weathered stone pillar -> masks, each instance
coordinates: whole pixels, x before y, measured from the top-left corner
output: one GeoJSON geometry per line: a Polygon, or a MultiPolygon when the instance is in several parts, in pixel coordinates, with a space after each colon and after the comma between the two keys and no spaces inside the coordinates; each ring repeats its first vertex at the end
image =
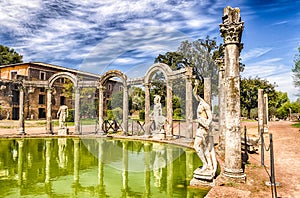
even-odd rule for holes
{"type": "Polygon", "coordinates": [[[51,96],[52,89],[49,87],[47,90],[47,108],[46,123],[47,121],[46,126],[46,133],[49,134],[53,134],[52,123],[51,124],[52,120],[52,114],[51,116],[52,109],[52,105],[51,101],[52,95],[51,96]]]}
{"type": "Polygon", "coordinates": [[[25,126],[24,111],[25,102],[24,104],[25,97],[24,90],[25,89],[24,87],[20,87],[19,90],[19,116],[18,131],[17,129],[19,135],[20,134],[25,134],[25,126]]]}
{"type": "Polygon", "coordinates": [[[128,92],[128,87],[125,83],[123,90],[123,133],[124,135],[128,135],[128,117],[129,109],[128,92]]]}
{"type": "Polygon", "coordinates": [[[80,89],[79,87],[75,87],[75,105],[74,120],[75,130],[74,134],[81,134],[80,127],[80,89]]]}
{"type": "Polygon", "coordinates": [[[192,78],[192,68],[187,66],[186,71],[187,69],[186,74],[186,126],[185,137],[190,140],[193,139],[193,104],[192,99],[193,95],[192,78]]]}
{"type": "Polygon", "coordinates": [[[268,95],[266,94],[264,94],[264,132],[268,132],[268,121],[269,117],[268,112],[268,95]]]}
{"type": "Polygon", "coordinates": [[[264,127],[264,102],[263,89],[258,89],[258,134],[259,136],[262,131],[263,133],[264,127]]]}
{"type": "Polygon", "coordinates": [[[209,104],[211,107],[211,78],[204,78],[204,99],[208,105],[209,104]]]}
{"type": "Polygon", "coordinates": [[[104,99],[104,93],[105,87],[101,85],[99,87],[99,129],[98,134],[99,134],[103,135],[104,133],[103,129],[104,117],[104,103],[103,105],[104,99]]]}
{"type": "Polygon", "coordinates": [[[167,139],[172,139],[173,137],[173,105],[172,100],[173,96],[172,89],[173,91],[172,87],[172,83],[170,82],[168,82],[167,85],[167,102],[166,100],[167,104],[167,132],[166,130],[167,134],[166,135],[167,139]]]}
{"type": "Polygon", "coordinates": [[[224,155],[225,147],[225,133],[226,129],[225,122],[225,109],[226,105],[225,98],[225,90],[224,92],[225,84],[225,70],[224,59],[222,58],[223,59],[219,59],[216,61],[219,67],[219,88],[218,100],[219,112],[219,143],[218,148],[222,155],[223,153],[224,155]]]}
{"type": "Polygon", "coordinates": [[[242,44],[240,43],[244,24],[241,20],[240,15],[240,10],[237,8],[232,8],[228,6],[224,9],[223,24],[220,25],[220,29],[221,35],[224,39],[225,53],[224,52],[225,72],[225,82],[226,82],[224,90],[226,94],[225,125],[226,125],[225,138],[225,159],[224,176],[230,178],[246,179],[241,167],[242,163],[241,158],[241,147],[240,124],[240,73],[239,62],[240,52],[242,48],[242,44]]]}
{"type": "Polygon", "coordinates": [[[150,117],[150,85],[148,84],[143,85],[145,86],[145,126],[144,124],[145,128],[145,134],[146,136],[150,136],[150,124],[151,126],[150,117]]]}

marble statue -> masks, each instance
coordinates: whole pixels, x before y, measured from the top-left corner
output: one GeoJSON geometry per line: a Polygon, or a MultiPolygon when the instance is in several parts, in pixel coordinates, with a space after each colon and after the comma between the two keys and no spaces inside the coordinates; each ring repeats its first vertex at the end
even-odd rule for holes
{"type": "Polygon", "coordinates": [[[213,145],[213,141],[210,132],[210,125],[212,121],[212,115],[211,108],[197,93],[199,83],[196,80],[195,85],[193,92],[196,99],[199,103],[197,109],[197,118],[196,122],[197,124],[197,128],[196,135],[194,143],[194,148],[196,151],[203,164],[203,166],[199,168],[194,171],[194,179],[202,179],[210,181],[214,178],[217,167],[216,157],[213,145]]]}
{"type": "Polygon", "coordinates": [[[152,114],[154,121],[155,125],[155,129],[157,133],[164,133],[164,124],[166,120],[166,119],[162,114],[162,107],[160,102],[161,98],[159,95],[155,95],[154,101],[154,105],[152,114]]]}
{"type": "Polygon", "coordinates": [[[65,128],[66,126],[66,119],[68,116],[68,107],[66,105],[62,105],[62,107],[61,105],[57,113],[57,117],[59,118],[59,128],[65,128]]]}

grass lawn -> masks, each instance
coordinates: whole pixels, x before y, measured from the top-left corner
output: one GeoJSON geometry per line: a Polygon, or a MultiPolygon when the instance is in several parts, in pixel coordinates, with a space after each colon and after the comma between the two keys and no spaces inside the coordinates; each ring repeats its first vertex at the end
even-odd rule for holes
{"type": "Polygon", "coordinates": [[[291,125],[294,127],[299,128],[300,128],[300,122],[297,123],[291,125]]]}

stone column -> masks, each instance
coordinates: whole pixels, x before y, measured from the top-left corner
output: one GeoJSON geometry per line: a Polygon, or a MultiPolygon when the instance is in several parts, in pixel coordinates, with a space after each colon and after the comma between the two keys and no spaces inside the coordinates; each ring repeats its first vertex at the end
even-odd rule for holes
{"type": "Polygon", "coordinates": [[[150,85],[148,84],[143,85],[145,86],[145,126],[144,124],[145,128],[145,134],[146,136],[150,136],[150,127],[151,123],[150,118],[150,85]]]}
{"type": "Polygon", "coordinates": [[[17,129],[18,134],[23,134],[21,135],[25,134],[25,127],[24,110],[24,105],[25,107],[24,99],[25,101],[24,87],[21,87],[19,90],[19,116],[18,131],[17,129]]]}
{"type": "Polygon", "coordinates": [[[80,89],[79,87],[75,87],[75,105],[74,120],[75,130],[74,134],[81,134],[80,127],[80,89]]]}
{"type": "Polygon", "coordinates": [[[52,95],[51,96],[52,91],[51,88],[48,88],[47,91],[47,111],[46,115],[47,113],[46,117],[47,121],[46,126],[46,133],[49,134],[53,134],[52,123],[51,124],[52,120],[52,114],[51,116],[52,109],[52,105],[51,101],[52,95]]]}
{"type": "Polygon", "coordinates": [[[221,35],[224,39],[225,53],[224,52],[225,72],[225,82],[226,82],[224,91],[226,92],[225,123],[226,127],[225,136],[225,159],[224,176],[228,178],[245,179],[245,176],[241,167],[242,163],[241,158],[241,147],[240,124],[240,73],[239,62],[240,52],[242,48],[242,44],[240,43],[244,24],[241,20],[240,15],[240,10],[237,8],[232,8],[228,6],[224,9],[223,24],[220,25],[220,29],[221,35]]]}
{"type": "Polygon", "coordinates": [[[128,135],[128,116],[129,110],[128,93],[128,87],[125,83],[123,90],[123,135],[128,135]]]}
{"type": "Polygon", "coordinates": [[[268,110],[268,95],[266,94],[264,94],[264,132],[268,132],[268,117],[269,119],[268,110]]]}
{"type": "Polygon", "coordinates": [[[185,135],[186,139],[192,140],[193,138],[193,104],[192,99],[193,95],[192,78],[192,69],[191,67],[187,67],[186,70],[187,70],[186,75],[186,128],[185,135]]]}
{"type": "Polygon", "coordinates": [[[218,97],[219,115],[219,143],[218,148],[221,153],[224,154],[225,146],[225,133],[226,129],[225,124],[225,109],[226,105],[225,98],[225,90],[224,92],[225,84],[225,70],[224,59],[222,58],[216,61],[218,65],[219,71],[219,87],[218,85],[219,91],[218,97]]]}
{"type": "Polygon", "coordinates": [[[173,107],[172,100],[173,96],[172,89],[172,84],[173,83],[169,82],[167,84],[167,101],[166,99],[167,105],[167,129],[166,133],[167,139],[172,139],[173,137],[173,107]]]}
{"type": "Polygon", "coordinates": [[[204,78],[204,99],[208,105],[209,104],[211,107],[211,78],[204,78]]]}
{"type": "Polygon", "coordinates": [[[264,102],[263,89],[258,89],[258,134],[259,136],[262,131],[263,133],[264,127],[264,102]]]}
{"type": "Polygon", "coordinates": [[[103,129],[104,117],[104,93],[105,87],[101,85],[99,87],[99,129],[98,134],[99,134],[103,135],[104,133],[103,129]]]}

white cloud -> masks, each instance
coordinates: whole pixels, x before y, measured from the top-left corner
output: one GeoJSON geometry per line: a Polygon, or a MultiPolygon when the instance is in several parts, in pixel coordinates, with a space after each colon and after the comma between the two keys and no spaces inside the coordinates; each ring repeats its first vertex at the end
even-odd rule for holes
{"type": "Polygon", "coordinates": [[[246,61],[257,58],[264,55],[272,50],[272,48],[256,48],[252,49],[249,51],[242,53],[241,57],[242,59],[242,61],[246,61]]]}

